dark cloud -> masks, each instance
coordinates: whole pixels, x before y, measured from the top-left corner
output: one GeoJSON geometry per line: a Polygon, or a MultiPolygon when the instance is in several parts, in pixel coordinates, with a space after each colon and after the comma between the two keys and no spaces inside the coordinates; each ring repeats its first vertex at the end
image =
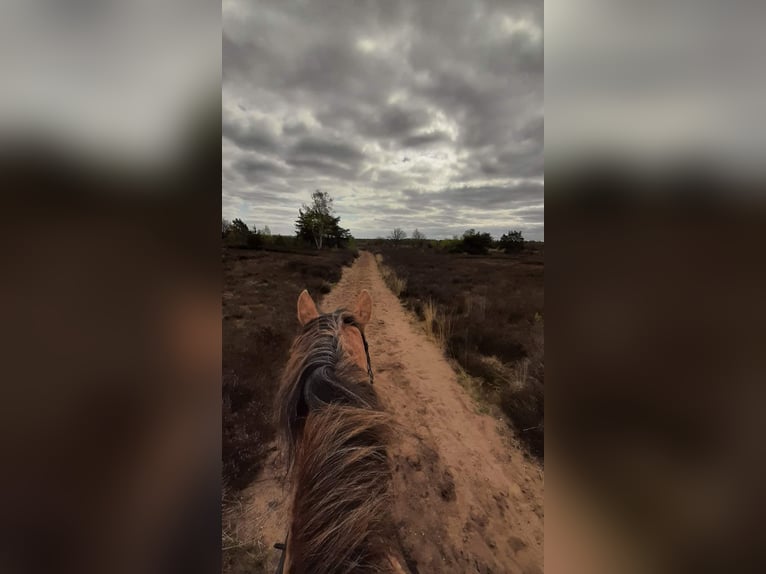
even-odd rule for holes
{"type": "Polygon", "coordinates": [[[302,168],[295,174],[299,177],[307,174],[315,176],[318,175],[324,175],[343,180],[348,180],[353,179],[356,174],[354,170],[344,165],[336,163],[332,161],[308,157],[303,158],[299,157],[294,157],[287,160],[290,165],[296,168],[302,168]]]}
{"type": "MultiPolygon", "coordinates": [[[[253,203],[287,187],[293,193],[282,194],[285,213],[300,206],[293,194],[306,195],[319,186],[335,196],[337,209],[353,232],[362,237],[397,224],[397,217],[416,218],[426,210],[433,229],[450,229],[467,223],[469,227],[498,226],[495,216],[529,218],[529,225],[540,223],[540,211],[520,210],[543,203],[543,59],[542,2],[523,0],[381,0],[362,3],[332,0],[301,5],[279,1],[242,1],[226,4],[223,11],[224,119],[224,169],[235,175],[224,175],[223,194],[239,198],[235,203],[224,203],[224,209],[241,210],[247,197],[253,203]]],[[[293,222],[263,221],[276,231],[291,231],[293,222]]],[[[427,220],[416,226],[427,229],[427,220]]]]}
{"type": "Polygon", "coordinates": [[[413,189],[407,189],[402,192],[406,206],[435,207],[448,209],[461,208],[465,207],[483,209],[511,208],[532,203],[543,203],[543,185],[530,182],[513,186],[504,187],[496,186],[468,186],[447,188],[434,191],[425,191],[413,189]]]}
{"type": "Polygon", "coordinates": [[[253,122],[249,123],[239,122],[224,118],[222,125],[222,132],[223,136],[231,141],[241,148],[248,150],[267,152],[276,152],[280,146],[276,135],[266,127],[253,122]]]}
{"type": "Polygon", "coordinates": [[[282,129],[283,134],[287,136],[302,136],[308,134],[309,130],[305,123],[298,121],[292,120],[288,120],[283,124],[282,129]]]}
{"type": "Polygon", "coordinates": [[[286,173],[286,168],[276,162],[269,160],[264,160],[251,157],[243,157],[233,162],[232,168],[250,182],[262,181],[266,180],[268,176],[277,175],[282,175],[286,173]]]}
{"type": "Polygon", "coordinates": [[[421,108],[412,108],[408,109],[400,105],[387,107],[380,115],[376,126],[378,133],[394,137],[406,136],[426,125],[429,120],[428,112],[421,108]]]}
{"type": "Polygon", "coordinates": [[[402,147],[420,147],[441,142],[445,142],[450,141],[450,136],[446,132],[440,131],[435,131],[435,132],[420,134],[416,134],[408,136],[402,140],[402,147]]]}
{"type": "Polygon", "coordinates": [[[354,166],[358,166],[364,158],[364,154],[353,145],[340,141],[336,141],[313,137],[308,137],[298,141],[289,151],[290,161],[310,159],[320,161],[329,160],[349,167],[354,166]]]}
{"type": "Polygon", "coordinates": [[[224,30],[222,37],[222,65],[223,75],[225,79],[233,72],[245,72],[248,66],[247,61],[247,51],[231,40],[224,30]]]}

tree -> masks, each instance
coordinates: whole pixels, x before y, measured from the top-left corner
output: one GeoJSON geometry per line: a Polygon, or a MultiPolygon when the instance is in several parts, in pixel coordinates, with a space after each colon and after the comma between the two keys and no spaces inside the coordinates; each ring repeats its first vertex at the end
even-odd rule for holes
{"type": "Polygon", "coordinates": [[[261,233],[265,236],[269,238],[272,234],[268,225],[265,225],[261,233]]]}
{"type": "Polygon", "coordinates": [[[523,250],[524,242],[521,231],[510,231],[507,233],[502,235],[497,245],[507,253],[517,252],[523,250]]]}
{"type": "Polygon", "coordinates": [[[392,241],[397,246],[402,240],[406,239],[407,235],[405,231],[397,227],[392,232],[387,238],[392,241]]]}
{"type": "Polygon", "coordinates": [[[470,254],[487,254],[490,247],[492,246],[493,240],[490,234],[485,232],[486,233],[477,232],[473,229],[469,229],[464,233],[461,246],[463,251],[470,254]]]}
{"type": "Polygon", "coordinates": [[[237,218],[230,223],[222,220],[222,233],[227,246],[234,247],[256,249],[262,247],[262,237],[254,226],[251,230],[242,220],[237,218]]]}
{"type": "Polygon", "coordinates": [[[340,217],[334,217],[331,227],[326,240],[327,244],[331,247],[337,247],[339,248],[345,246],[352,238],[352,236],[349,229],[345,229],[339,226],[340,217]]]}
{"type": "Polygon", "coordinates": [[[350,230],[339,227],[340,217],[334,215],[333,200],[327,192],[316,190],[312,195],[312,201],[310,205],[304,204],[299,211],[299,216],[296,222],[296,234],[300,239],[314,244],[317,249],[321,249],[325,245],[341,247],[351,238],[350,230]]]}
{"type": "Polygon", "coordinates": [[[244,247],[248,246],[250,231],[247,225],[242,220],[237,218],[232,221],[230,226],[226,235],[227,244],[234,247],[244,247]]]}
{"type": "Polygon", "coordinates": [[[263,244],[263,236],[254,225],[249,232],[247,238],[247,247],[253,249],[258,249],[262,248],[263,244]]]}
{"type": "Polygon", "coordinates": [[[224,218],[222,218],[222,238],[226,237],[231,228],[231,222],[224,218]]]}
{"type": "Polygon", "coordinates": [[[416,228],[413,232],[412,235],[412,239],[418,242],[420,242],[426,239],[426,236],[416,228]]]}

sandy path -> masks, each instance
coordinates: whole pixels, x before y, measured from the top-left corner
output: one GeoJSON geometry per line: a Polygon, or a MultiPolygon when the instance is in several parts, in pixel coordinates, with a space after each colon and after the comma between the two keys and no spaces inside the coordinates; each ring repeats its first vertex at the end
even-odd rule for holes
{"type": "MultiPolygon", "coordinates": [[[[401,542],[413,570],[421,573],[506,572],[543,572],[543,473],[539,466],[525,458],[512,440],[504,424],[487,415],[480,415],[438,347],[431,342],[384,283],[372,254],[363,251],[353,266],[345,269],[341,280],[322,302],[324,312],[352,303],[361,289],[368,288],[374,301],[373,318],[366,331],[374,370],[376,389],[401,429],[392,453],[395,466],[395,509],[401,542]]],[[[276,452],[260,481],[251,487],[252,502],[245,510],[254,535],[261,535],[268,544],[283,538],[286,527],[286,490],[279,480],[282,470],[276,452]]]]}

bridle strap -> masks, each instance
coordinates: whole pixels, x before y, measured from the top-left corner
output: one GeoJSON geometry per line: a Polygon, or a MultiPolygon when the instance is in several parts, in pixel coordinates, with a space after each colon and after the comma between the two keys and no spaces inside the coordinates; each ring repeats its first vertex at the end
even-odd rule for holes
{"type": "Polygon", "coordinates": [[[285,543],[275,543],[274,548],[282,551],[282,553],[279,562],[275,571],[275,574],[283,574],[284,567],[286,555],[287,545],[287,541],[289,537],[289,533],[285,538],[285,543]]]}
{"type": "Polygon", "coordinates": [[[360,329],[365,351],[367,363],[367,371],[371,386],[374,382],[374,377],[372,368],[371,364],[371,360],[369,352],[368,343],[365,336],[363,331],[360,329]]]}

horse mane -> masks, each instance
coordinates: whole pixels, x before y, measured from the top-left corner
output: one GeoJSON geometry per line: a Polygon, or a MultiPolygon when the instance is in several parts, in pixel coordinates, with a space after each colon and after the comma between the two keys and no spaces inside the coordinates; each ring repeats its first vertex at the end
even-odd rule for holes
{"type": "Polygon", "coordinates": [[[294,494],[288,548],[291,558],[290,574],[321,574],[359,572],[390,572],[389,554],[395,534],[389,513],[391,476],[386,447],[390,436],[390,423],[364,370],[345,359],[339,335],[343,323],[354,324],[354,317],[347,311],[341,310],[317,318],[307,324],[294,342],[278,395],[280,426],[287,448],[288,466],[294,487],[294,494]]]}
{"type": "Polygon", "coordinates": [[[321,315],[304,326],[302,331],[294,341],[290,350],[290,357],[283,373],[277,399],[278,426],[287,449],[288,468],[292,467],[298,442],[303,431],[309,412],[325,405],[343,404],[376,411],[382,410],[377,395],[367,379],[367,374],[352,362],[345,359],[339,335],[342,324],[358,325],[352,313],[343,308],[333,313],[321,315]]]}

